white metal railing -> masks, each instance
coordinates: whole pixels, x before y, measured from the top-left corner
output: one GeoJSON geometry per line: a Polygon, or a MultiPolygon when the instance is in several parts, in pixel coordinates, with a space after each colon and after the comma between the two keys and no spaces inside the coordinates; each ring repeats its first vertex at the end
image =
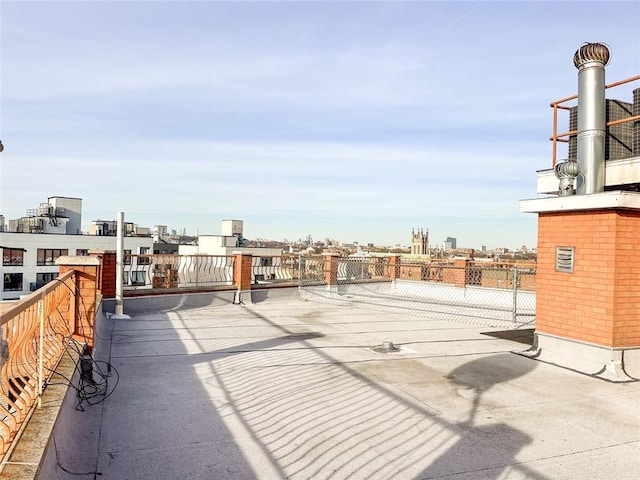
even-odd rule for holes
{"type": "Polygon", "coordinates": [[[125,256],[126,276],[123,282],[125,290],[171,289],[190,288],[202,288],[232,285],[233,279],[234,256],[212,255],[140,254],[139,254],[125,256]]]}

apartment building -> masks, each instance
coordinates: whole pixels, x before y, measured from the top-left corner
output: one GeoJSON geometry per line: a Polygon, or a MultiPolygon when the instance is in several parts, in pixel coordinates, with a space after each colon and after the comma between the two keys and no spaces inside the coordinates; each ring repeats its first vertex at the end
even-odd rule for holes
{"type": "Polygon", "coordinates": [[[183,255],[231,255],[236,252],[239,252],[261,257],[281,257],[283,253],[282,248],[247,247],[247,240],[243,237],[243,220],[222,220],[221,225],[221,235],[198,235],[196,245],[179,245],[179,253],[183,255]]]}
{"type": "MultiPolygon", "coordinates": [[[[42,286],[57,277],[58,271],[55,261],[61,256],[79,256],[88,255],[91,249],[116,250],[115,230],[112,235],[81,235],[81,222],[82,200],[78,198],[62,197],[50,197],[47,203],[43,203],[36,209],[27,210],[27,215],[18,219],[9,221],[8,231],[0,231],[0,249],[2,253],[2,261],[1,268],[3,280],[0,292],[0,300],[17,299],[42,286]]],[[[146,254],[153,253],[153,240],[152,236],[134,236],[130,234],[124,238],[125,254],[146,254]]],[[[125,283],[135,282],[137,277],[137,262],[129,257],[125,269],[125,283]]]]}
{"type": "Polygon", "coordinates": [[[228,256],[238,253],[253,255],[252,280],[256,282],[274,280],[283,273],[279,270],[283,263],[283,250],[279,248],[249,247],[246,240],[243,236],[243,220],[221,220],[221,235],[198,235],[197,245],[179,245],[179,254],[184,255],[211,255],[228,256]]]}

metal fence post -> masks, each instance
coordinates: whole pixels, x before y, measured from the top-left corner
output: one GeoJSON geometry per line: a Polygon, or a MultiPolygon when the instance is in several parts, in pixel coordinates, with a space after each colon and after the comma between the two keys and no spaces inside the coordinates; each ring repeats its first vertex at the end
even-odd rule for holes
{"type": "Polygon", "coordinates": [[[39,320],[39,331],[38,366],[38,408],[40,408],[42,404],[42,398],[44,382],[43,383],[44,368],[43,364],[44,358],[44,310],[43,306],[44,300],[40,299],[37,304],[37,312],[39,320]]]}
{"type": "Polygon", "coordinates": [[[513,271],[513,296],[512,315],[512,319],[515,324],[517,321],[517,307],[518,285],[518,271],[517,266],[514,266],[513,271]]]}
{"type": "Polygon", "coordinates": [[[124,315],[123,304],[123,291],[124,261],[124,212],[119,212],[117,218],[116,256],[116,296],[115,315],[124,315]]]}

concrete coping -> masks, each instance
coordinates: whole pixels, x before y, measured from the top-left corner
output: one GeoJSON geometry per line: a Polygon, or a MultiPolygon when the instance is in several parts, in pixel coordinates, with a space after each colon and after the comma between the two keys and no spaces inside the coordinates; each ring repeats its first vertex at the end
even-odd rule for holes
{"type": "Polygon", "coordinates": [[[597,209],[621,209],[640,210],[640,193],[636,192],[620,191],[609,191],[600,193],[584,195],[561,196],[521,200],[520,203],[520,211],[524,213],[535,213],[561,211],[596,210],[597,209]]]}
{"type": "Polygon", "coordinates": [[[100,266],[100,260],[94,257],[86,256],[60,256],[55,262],[56,265],[79,266],[100,266]]]}
{"type": "Polygon", "coordinates": [[[98,249],[89,249],[88,252],[90,255],[93,254],[97,255],[102,254],[116,254],[116,250],[110,249],[102,249],[96,248],[98,249]]]}

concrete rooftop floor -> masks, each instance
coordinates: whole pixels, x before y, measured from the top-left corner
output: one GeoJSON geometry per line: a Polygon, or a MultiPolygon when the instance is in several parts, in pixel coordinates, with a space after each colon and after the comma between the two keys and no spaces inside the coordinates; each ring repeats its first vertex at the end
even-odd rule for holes
{"type": "Polygon", "coordinates": [[[129,320],[100,319],[97,356],[112,362],[120,377],[112,396],[82,412],[75,410],[75,392],[70,390],[39,475],[42,480],[97,478],[105,480],[146,479],[445,479],[466,480],[501,479],[637,479],[640,474],[640,383],[613,384],[511,353],[527,349],[527,345],[485,334],[493,329],[467,324],[299,301],[291,290],[263,294],[255,304],[235,305],[216,297],[192,307],[174,305],[165,311],[142,310],[129,320]],[[399,353],[378,354],[370,348],[389,340],[402,347],[399,353]]]}

